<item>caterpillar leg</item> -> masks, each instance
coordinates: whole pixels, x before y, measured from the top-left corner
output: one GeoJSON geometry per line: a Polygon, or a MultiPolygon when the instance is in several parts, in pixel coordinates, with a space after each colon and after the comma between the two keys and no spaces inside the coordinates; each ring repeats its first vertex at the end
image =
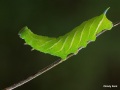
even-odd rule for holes
{"type": "Polygon", "coordinates": [[[80,51],[78,50],[74,52],[74,56],[75,55],[80,51]]]}
{"type": "Polygon", "coordinates": [[[79,48],[75,51],[73,52],[75,56],[82,48],[84,48],[85,47],[81,47],[81,48],[79,48]]]}

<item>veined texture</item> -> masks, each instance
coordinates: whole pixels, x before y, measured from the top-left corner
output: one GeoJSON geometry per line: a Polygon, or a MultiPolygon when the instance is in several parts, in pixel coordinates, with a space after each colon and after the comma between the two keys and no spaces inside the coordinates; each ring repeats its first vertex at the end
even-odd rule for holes
{"type": "Polygon", "coordinates": [[[78,48],[82,47],[86,47],[87,46],[87,42],[90,41],[95,41],[96,37],[97,34],[104,30],[110,30],[113,26],[112,22],[106,18],[106,13],[108,11],[104,11],[106,12],[102,14],[103,15],[97,16],[89,20],[84,22],[80,25],[75,28],[71,31],[63,36],[61,36],[57,38],[53,38],[45,36],[37,35],[33,33],[26,27],[23,28],[19,33],[20,37],[25,40],[26,43],[32,47],[32,48],[41,52],[48,53],[52,55],[60,57],[64,60],[65,60],[68,55],[72,53],[76,53],[78,49],[78,48]]]}

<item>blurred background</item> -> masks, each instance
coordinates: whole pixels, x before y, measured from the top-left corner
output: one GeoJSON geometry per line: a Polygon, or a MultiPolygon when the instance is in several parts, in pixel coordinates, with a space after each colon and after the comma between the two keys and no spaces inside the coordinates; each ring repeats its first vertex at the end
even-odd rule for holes
{"type": "MultiPolygon", "coordinates": [[[[35,33],[41,35],[52,36],[57,37],[63,35],[71,30],[80,24],[84,21],[101,14],[107,9],[105,8],[111,7],[106,16],[114,23],[120,22],[120,0],[0,0],[0,89],[2,89],[24,79],[29,76],[48,65],[60,58],[35,51],[31,51],[31,47],[23,45],[25,40],[20,39],[18,35],[19,30],[23,27],[27,26],[35,33]]],[[[115,27],[110,31],[105,32],[104,34],[97,38],[95,42],[90,44],[84,49],[80,51],[77,55],[72,57],[63,63],[26,84],[14,90],[108,90],[111,88],[104,88],[103,85],[116,85],[120,88],[120,25],[115,27]]],[[[116,88],[112,88],[112,90],[120,90],[120,89],[116,88]]]]}

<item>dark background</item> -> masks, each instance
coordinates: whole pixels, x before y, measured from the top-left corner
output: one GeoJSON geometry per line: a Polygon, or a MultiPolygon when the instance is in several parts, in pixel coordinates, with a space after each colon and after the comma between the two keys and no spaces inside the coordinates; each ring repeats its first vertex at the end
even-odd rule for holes
{"type": "MultiPolygon", "coordinates": [[[[58,59],[58,57],[56,57],[36,51],[31,51],[31,47],[23,45],[24,41],[18,37],[18,32],[22,27],[27,26],[35,33],[42,35],[52,36],[56,37],[65,34],[84,21],[101,14],[106,8],[111,7],[106,16],[114,23],[120,22],[120,0],[0,0],[0,90],[15,83],[29,76],[58,59]]],[[[106,32],[98,38],[95,42],[90,44],[84,49],[80,51],[77,55],[72,57],[63,63],[28,83],[14,90],[108,90],[111,88],[103,88],[103,85],[118,85],[120,88],[120,26],[116,26],[110,31],[106,32]]],[[[112,90],[120,90],[117,88],[112,88],[112,90]]]]}

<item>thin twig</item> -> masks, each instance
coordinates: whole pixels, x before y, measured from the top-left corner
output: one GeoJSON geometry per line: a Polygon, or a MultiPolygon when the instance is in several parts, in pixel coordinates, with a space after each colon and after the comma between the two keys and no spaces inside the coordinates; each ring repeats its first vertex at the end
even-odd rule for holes
{"type": "Polygon", "coordinates": [[[120,23],[120,22],[115,24],[114,23],[113,27],[118,26],[120,23]]]}
{"type": "Polygon", "coordinates": [[[20,86],[21,86],[26,83],[39,76],[47,71],[61,63],[62,63],[62,60],[58,60],[54,62],[53,63],[42,69],[36,73],[21,81],[15,84],[14,84],[11,86],[4,89],[2,90],[12,90],[20,86]]]}
{"type": "MultiPolygon", "coordinates": [[[[54,67],[58,65],[64,61],[65,60],[60,59],[56,61],[46,67],[42,69],[36,73],[25,79],[15,84],[11,85],[11,86],[4,89],[2,90],[12,90],[23,85],[28,82],[39,76],[48,71],[54,67]]],[[[104,29],[101,33],[97,34],[97,37],[107,31],[105,30],[104,29]]],[[[66,60],[71,57],[77,54],[70,54],[67,58],[66,60]]],[[[115,24],[112,26],[114,27],[120,24],[120,22],[115,24]]],[[[82,47],[78,49],[78,53],[82,48],[84,47],[82,47]]],[[[91,41],[88,42],[88,43],[89,44],[91,41]]]]}

